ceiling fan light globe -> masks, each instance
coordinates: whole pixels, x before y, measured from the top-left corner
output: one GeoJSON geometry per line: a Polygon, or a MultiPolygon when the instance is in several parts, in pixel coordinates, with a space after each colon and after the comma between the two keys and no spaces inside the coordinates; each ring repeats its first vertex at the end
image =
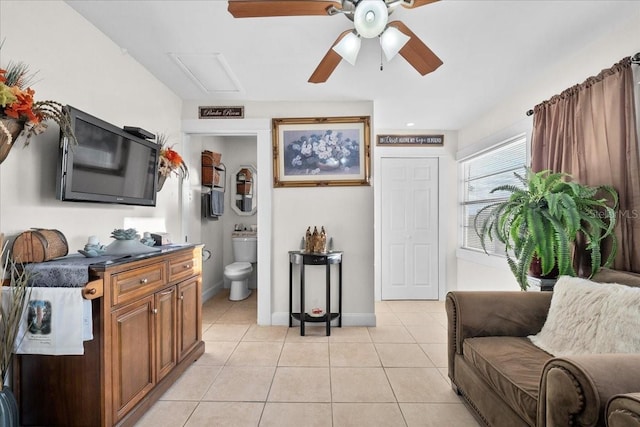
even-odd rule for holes
{"type": "Polygon", "coordinates": [[[351,32],[341,39],[332,49],[341,56],[341,57],[352,65],[355,65],[358,54],[360,49],[361,43],[361,39],[355,33],[351,32]]]}
{"type": "Polygon", "coordinates": [[[368,38],[376,37],[383,32],[388,22],[388,11],[384,0],[362,0],[357,6],[353,18],[355,28],[358,34],[363,37],[368,38]]]}
{"type": "Polygon", "coordinates": [[[410,39],[411,38],[396,28],[390,26],[381,34],[380,39],[380,43],[385,56],[386,60],[389,61],[399,53],[399,52],[410,39]]]}

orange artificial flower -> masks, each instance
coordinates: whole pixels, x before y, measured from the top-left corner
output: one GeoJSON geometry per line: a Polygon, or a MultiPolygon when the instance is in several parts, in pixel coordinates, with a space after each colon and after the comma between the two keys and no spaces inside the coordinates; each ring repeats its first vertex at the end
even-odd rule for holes
{"type": "Polygon", "coordinates": [[[10,117],[17,119],[22,115],[27,117],[28,120],[34,124],[39,123],[40,119],[33,111],[33,96],[36,92],[30,88],[23,90],[16,86],[9,88],[16,98],[18,100],[5,108],[5,114],[10,117]]]}
{"type": "Polygon", "coordinates": [[[176,167],[180,166],[183,162],[183,160],[181,156],[175,151],[169,148],[165,150],[163,154],[170,163],[175,167],[176,167]]]}

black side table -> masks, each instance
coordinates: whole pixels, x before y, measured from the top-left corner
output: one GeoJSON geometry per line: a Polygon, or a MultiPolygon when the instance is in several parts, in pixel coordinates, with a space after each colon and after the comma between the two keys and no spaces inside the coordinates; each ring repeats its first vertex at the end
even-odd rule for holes
{"type": "Polygon", "coordinates": [[[305,336],[305,322],[326,322],[326,335],[331,336],[330,326],[333,319],[338,319],[338,327],[342,327],[342,256],[343,252],[339,251],[335,251],[324,253],[313,253],[301,251],[289,251],[289,327],[293,327],[293,319],[300,320],[300,335],[305,336]],[[305,265],[326,265],[326,313],[322,316],[315,317],[305,312],[305,265]],[[331,293],[330,266],[337,263],[339,272],[338,289],[338,312],[331,312],[331,293]],[[300,265],[300,312],[293,313],[293,264],[300,265]]]}

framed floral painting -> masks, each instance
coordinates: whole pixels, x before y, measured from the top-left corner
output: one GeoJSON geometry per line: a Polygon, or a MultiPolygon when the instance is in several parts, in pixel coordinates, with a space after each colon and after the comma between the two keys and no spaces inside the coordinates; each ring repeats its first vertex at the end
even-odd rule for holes
{"type": "Polygon", "coordinates": [[[274,183],[274,187],[347,186],[369,185],[370,173],[370,117],[358,117],[294,118],[273,118],[274,183]]]}

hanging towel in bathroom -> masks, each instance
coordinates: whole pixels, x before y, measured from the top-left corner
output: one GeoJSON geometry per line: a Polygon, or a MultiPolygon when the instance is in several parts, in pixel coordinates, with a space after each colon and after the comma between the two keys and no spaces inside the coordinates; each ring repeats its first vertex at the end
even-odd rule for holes
{"type": "Polygon", "coordinates": [[[211,197],[209,192],[205,193],[202,193],[201,200],[201,205],[202,217],[205,218],[210,218],[211,216],[211,197]]]}
{"type": "Polygon", "coordinates": [[[211,193],[211,214],[216,217],[221,216],[224,212],[224,192],[212,190],[211,193]]]}
{"type": "MultiPolygon", "coordinates": [[[[82,298],[81,289],[77,288],[51,288],[33,287],[29,299],[25,304],[16,344],[18,354],[75,355],[84,355],[83,339],[88,328],[86,315],[91,316],[89,308],[88,314],[84,301],[91,302],[82,298]]],[[[7,292],[3,292],[3,301],[10,299],[5,297],[11,295],[7,292]]]]}

